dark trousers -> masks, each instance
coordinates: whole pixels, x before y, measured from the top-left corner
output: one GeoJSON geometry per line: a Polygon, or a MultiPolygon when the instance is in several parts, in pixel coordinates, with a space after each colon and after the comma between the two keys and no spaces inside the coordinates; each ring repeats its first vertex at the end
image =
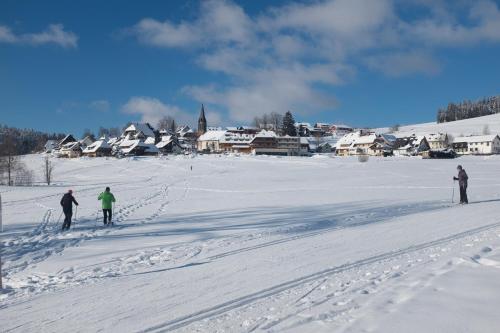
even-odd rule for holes
{"type": "Polygon", "coordinates": [[[460,186],[460,203],[468,203],[467,192],[467,187],[465,186],[460,186]]]}
{"type": "Polygon", "coordinates": [[[62,228],[62,230],[69,230],[70,228],[71,223],[72,219],[72,211],[67,210],[63,210],[64,215],[65,217],[64,222],[62,228]]]}
{"type": "Polygon", "coordinates": [[[111,223],[112,215],[112,210],[110,209],[103,209],[104,223],[105,224],[109,223],[108,222],[108,220],[110,224],[111,223]]]}

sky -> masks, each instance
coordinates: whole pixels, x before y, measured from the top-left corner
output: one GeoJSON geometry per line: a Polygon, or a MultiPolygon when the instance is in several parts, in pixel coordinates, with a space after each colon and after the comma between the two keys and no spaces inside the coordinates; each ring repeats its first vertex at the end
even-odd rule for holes
{"type": "Polygon", "coordinates": [[[209,125],[219,126],[252,124],[254,117],[267,113],[291,111],[297,121],[343,123],[355,126],[373,127],[434,121],[437,109],[453,102],[500,94],[500,2],[490,0],[465,1],[425,0],[333,0],[299,1],[212,0],[196,1],[39,1],[1,0],[0,5],[0,124],[56,132],[70,132],[80,136],[86,128],[96,131],[99,126],[120,127],[130,121],[146,121],[155,124],[162,116],[172,116],[180,123],[195,125],[202,102],[205,106],[209,125]]]}

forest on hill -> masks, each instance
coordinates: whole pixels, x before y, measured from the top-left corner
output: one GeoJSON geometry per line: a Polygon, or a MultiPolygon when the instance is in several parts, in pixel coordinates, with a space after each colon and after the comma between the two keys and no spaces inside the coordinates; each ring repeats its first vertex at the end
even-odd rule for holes
{"type": "Polygon", "coordinates": [[[440,108],[437,113],[437,122],[442,123],[466,119],[479,117],[493,114],[500,113],[500,95],[497,95],[479,100],[474,102],[467,100],[461,102],[457,104],[455,103],[449,103],[446,108],[440,108]]]}

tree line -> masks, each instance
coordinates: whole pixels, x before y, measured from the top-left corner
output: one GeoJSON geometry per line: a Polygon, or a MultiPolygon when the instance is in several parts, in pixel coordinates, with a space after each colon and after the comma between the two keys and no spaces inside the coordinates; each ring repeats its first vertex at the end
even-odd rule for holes
{"type": "Polygon", "coordinates": [[[449,103],[446,108],[440,108],[437,113],[437,122],[440,123],[448,122],[478,117],[499,113],[500,113],[500,95],[491,97],[487,98],[484,98],[478,101],[474,102],[467,100],[457,104],[455,103],[449,103]]]}
{"type": "MultiPolygon", "coordinates": [[[[13,147],[15,155],[21,155],[43,151],[45,145],[48,140],[61,140],[66,135],[62,133],[46,133],[30,129],[20,129],[0,124],[0,145],[5,146],[5,142],[8,141],[13,147]]],[[[6,149],[0,149],[0,156],[4,154],[6,149]]]]}

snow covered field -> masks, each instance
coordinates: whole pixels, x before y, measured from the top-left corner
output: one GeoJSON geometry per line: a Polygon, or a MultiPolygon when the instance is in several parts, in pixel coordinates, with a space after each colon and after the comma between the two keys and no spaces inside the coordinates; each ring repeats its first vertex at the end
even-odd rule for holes
{"type": "MultiPolygon", "coordinates": [[[[500,332],[500,170],[500,157],[464,157],[454,160],[424,160],[416,158],[372,158],[366,163],[360,163],[354,158],[295,158],[215,156],[167,158],[101,159],[56,160],[55,185],[24,188],[0,187],[3,201],[3,269],[7,291],[0,295],[1,332],[161,332],[168,331],[191,332],[484,332],[500,332]],[[117,198],[114,228],[96,227],[97,196],[108,184],[117,198]],[[70,232],[59,233],[59,198],[71,187],[79,204],[76,224],[70,232]],[[453,177],[457,163],[463,164],[470,177],[468,206],[451,205],[453,177]]],[[[38,170],[43,157],[34,155],[26,157],[29,166],[38,170]]]]}
{"type": "MultiPolygon", "coordinates": [[[[482,135],[486,125],[491,134],[500,134],[500,113],[491,115],[468,119],[444,123],[439,123],[433,122],[401,126],[396,133],[403,135],[410,135],[414,134],[421,135],[427,135],[430,133],[445,133],[452,134],[454,137],[476,135],[482,135]]],[[[390,128],[380,128],[374,130],[378,133],[387,133],[390,128]]]]}

